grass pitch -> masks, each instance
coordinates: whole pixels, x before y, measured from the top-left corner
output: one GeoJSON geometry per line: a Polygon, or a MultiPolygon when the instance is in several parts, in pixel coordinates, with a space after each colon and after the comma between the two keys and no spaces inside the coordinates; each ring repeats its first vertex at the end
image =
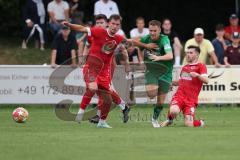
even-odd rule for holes
{"type": "MultiPolygon", "coordinates": [[[[234,107],[228,107],[218,108],[214,107],[200,108],[198,110],[197,117],[202,117],[206,120],[207,128],[187,128],[183,126],[182,117],[179,118],[172,127],[154,129],[149,121],[152,111],[152,107],[134,107],[130,113],[131,117],[129,123],[123,124],[120,117],[121,115],[119,109],[115,109],[110,115],[109,123],[114,129],[97,129],[96,125],[90,124],[86,121],[81,124],[70,122],[61,121],[56,117],[52,106],[24,106],[30,112],[30,118],[28,122],[23,124],[18,124],[13,121],[11,117],[11,113],[15,107],[0,106],[0,160],[10,160],[14,159],[23,160],[28,160],[32,159],[37,160],[51,160],[55,159],[60,160],[72,159],[93,160],[104,160],[108,159],[121,160],[157,160],[161,159],[176,160],[211,160],[215,159],[222,160],[238,160],[240,155],[239,149],[240,145],[240,108],[234,107]]],[[[77,112],[77,108],[73,108],[73,112],[77,112]]],[[[163,113],[166,113],[166,108],[163,113]]]]}

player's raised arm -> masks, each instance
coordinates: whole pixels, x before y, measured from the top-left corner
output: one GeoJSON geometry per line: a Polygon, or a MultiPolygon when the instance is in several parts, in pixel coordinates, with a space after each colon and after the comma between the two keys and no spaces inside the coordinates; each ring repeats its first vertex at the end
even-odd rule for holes
{"type": "Polygon", "coordinates": [[[141,42],[137,40],[132,39],[128,39],[127,42],[131,43],[133,45],[141,48],[145,48],[150,50],[155,49],[159,48],[158,47],[158,45],[154,43],[152,43],[146,44],[141,42]]]}
{"type": "Polygon", "coordinates": [[[73,24],[66,21],[62,22],[63,25],[70,27],[71,30],[75,30],[76,31],[88,33],[89,32],[89,28],[84,26],[80,25],[73,24]]]}

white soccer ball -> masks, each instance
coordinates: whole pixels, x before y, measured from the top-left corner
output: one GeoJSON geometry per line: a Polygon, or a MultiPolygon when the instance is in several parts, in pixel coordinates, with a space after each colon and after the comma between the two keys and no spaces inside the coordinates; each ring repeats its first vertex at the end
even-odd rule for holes
{"type": "Polygon", "coordinates": [[[26,121],[29,117],[29,113],[28,112],[25,108],[21,107],[19,107],[15,109],[12,113],[12,117],[14,121],[18,123],[22,123],[26,122],[26,121]]]}

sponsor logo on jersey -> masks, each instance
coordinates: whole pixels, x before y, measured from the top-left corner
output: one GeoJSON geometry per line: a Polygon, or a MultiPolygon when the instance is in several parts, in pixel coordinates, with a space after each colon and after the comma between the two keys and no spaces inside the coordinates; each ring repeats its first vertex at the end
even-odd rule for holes
{"type": "Polygon", "coordinates": [[[186,80],[192,80],[192,78],[189,73],[185,72],[182,72],[180,76],[181,79],[186,80]]]}
{"type": "Polygon", "coordinates": [[[102,52],[106,54],[109,54],[113,52],[117,46],[117,42],[114,40],[110,41],[109,41],[104,44],[102,48],[102,52]]]}

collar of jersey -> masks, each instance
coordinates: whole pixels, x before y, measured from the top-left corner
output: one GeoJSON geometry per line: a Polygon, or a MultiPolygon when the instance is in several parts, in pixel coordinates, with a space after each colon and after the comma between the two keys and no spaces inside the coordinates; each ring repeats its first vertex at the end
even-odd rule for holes
{"type": "Polygon", "coordinates": [[[195,62],[197,63],[189,64],[187,65],[194,66],[192,65],[196,65],[200,62],[195,62]]]}
{"type": "Polygon", "coordinates": [[[108,28],[107,31],[108,36],[113,37],[115,36],[110,34],[108,28]]]}

